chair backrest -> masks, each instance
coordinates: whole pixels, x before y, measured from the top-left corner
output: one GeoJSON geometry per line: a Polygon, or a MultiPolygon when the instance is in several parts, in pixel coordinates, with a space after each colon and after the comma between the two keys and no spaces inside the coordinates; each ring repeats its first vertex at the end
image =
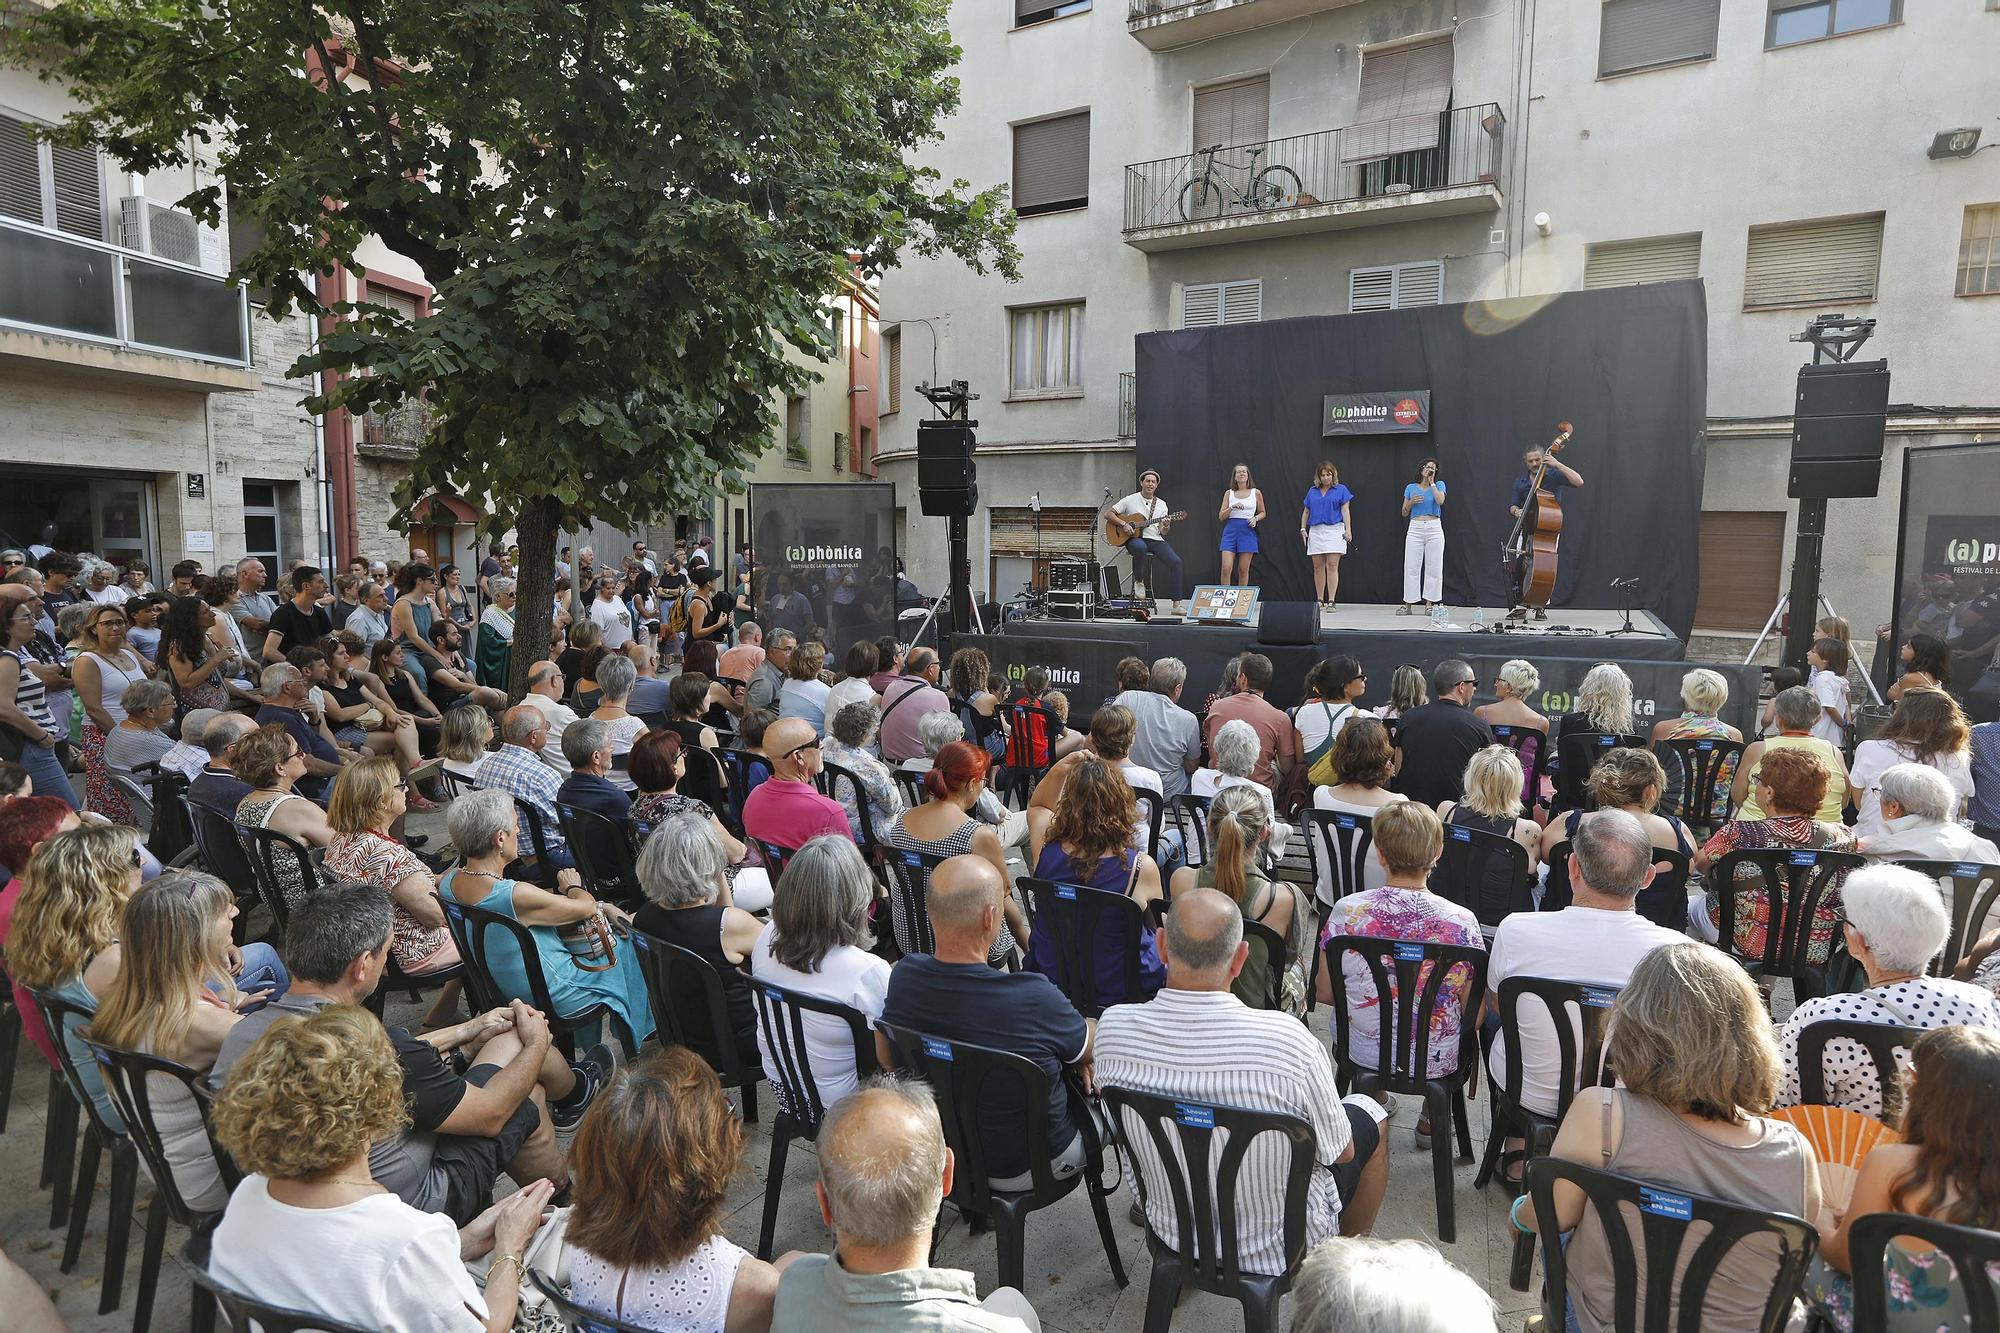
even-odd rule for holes
{"type": "Polygon", "coordinates": [[[187,1266],[197,1284],[211,1294],[220,1308],[228,1326],[239,1333],[247,1333],[254,1328],[263,1333],[371,1333],[368,1329],[323,1316],[263,1302],[225,1285],[206,1271],[202,1264],[191,1259],[187,1266]]]}
{"type": "Polygon", "coordinates": [[[815,785],[821,794],[837,802],[840,800],[840,783],[846,783],[851,790],[859,826],[859,842],[865,855],[872,858],[880,846],[874,828],[867,790],[856,772],[839,764],[823,761],[821,773],[815,778],[815,785]]]}
{"type": "Polygon", "coordinates": [[[542,874],[551,874],[549,851],[551,844],[543,814],[534,804],[517,795],[512,798],[520,822],[525,824],[529,834],[528,847],[523,852],[531,852],[542,874]]]}
{"type": "Polygon", "coordinates": [[[1490,724],[1496,742],[1515,752],[1523,770],[1523,805],[1532,807],[1539,799],[1540,782],[1547,770],[1551,752],[1546,731],[1526,726],[1506,724],[1490,724]]]}
{"type": "Polygon", "coordinates": [[[558,1286],[533,1269],[527,1269],[528,1279],[554,1309],[566,1333],[648,1333],[646,1326],[622,1321],[612,1316],[588,1310],[562,1294],[558,1286]]]}
{"type": "Polygon", "coordinates": [[[774,884],[798,850],[761,839],[752,838],[748,841],[754,844],[761,854],[765,863],[769,877],[774,884]]]}
{"type": "Polygon", "coordinates": [[[1432,1017],[1441,1001],[1442,987],[1453,967],[1468,966],[1471,980],[1464,1000],[1466,1016],[1461,1025],[1461,1036],[1470,1041],[1485,991],[1487,953],[1483,948],[1340,934],[1327,940],[1323,954],[1334,1005],[1333,1052],[1336,1068],[1355,1067],[1344,959],[1350,953],[1359,958],[1372,982],[1380,1022],[1374,1071],[1388,1090],[1422,1095],[1429,1078],[1427,1071],[1432,1017]]]}
{"type": "Polygon", "coordinates": [[[1797,1055],[1801,1104],[1830,1105],[1826,1087],[1824,1055],[1830,1042],[1841,1038],[1861,1047],[1873,1063],[1882,1097],[1882,1119],[1894,1124],[1901,1105],[1901,1070],[1909,1064],[1909,1049],[1927,1029],[1891,1024],[1877,1024],[1852,1020],[1820,1020],[1805,1025],[1798,1034],[1797,1055]]]}
{"type": "Polygon", "coordinates": [[[1003,1131],[1011,1138],[1024,1141],[1032,1184],[1027,1193],[1051,1198],[1059,1194],[1048,1137],[1049,1080],[1045,1071],[1032,1060],[1018,1054],[940,1037],[913,1029],[879,1025],[897,1050],[897,1063],[926,1080],[935,1090],[944,1136],[956,1160],[952,1198],[966,1208],[984,1212],[993,1193],[988,1180],[995,1174],[986,1149],[990,1138],[1003,1129],[994,1123],[996,1109],[1009,1112],[1003,1131]]]}
{"type": "Polygon", "coordinates": [[[907,806],[914,809],[929,799],[924,785],[928,774],[910,771],[898,765],[892,765],[892,775],[902,793],[907,806]]]}
{"type": "Polygon", "coordinates": [[[1541,1237],[1545,1265],[1544,1318],[1550,1327],[1562,1327],[1568,1287],[1565,1257],[1553,1190],[1559,1181],[1579,1187],[1602,1230],[1613,1275],[1611,1295],[1615,1328],[1641,1333],[1698,1333],[1708,1291],[1721,1259],[1752,1236],[1771,1235],[1781,1251],[1758,1327],[1761,1333],[1775,1333],[1785,1325],[1819,1238],[1813,1224],[1802,1218],[1669,1189],[1557,1157],[1541,1156],[1529,1161],[1525,1172],[1541,1237]],[[1693,1222],[1707,1223],[1709,1229],[1680,1269],[1679,1259],[1693,1222]],[[1643,1248],[1646,1282],[1640,1283],[1631,1217],[1636,1218],[1639,1247],[1643,1248]]]}
{"type": "Polygon", "coordinates": [[[1008,768],[1023,771],[1030,788],[1053,765],[1053,741],[1064,732],[1064,724],[1051,709],[1039,704],[1019,702],[1001,706],[1000,715],[1007,727],[1008,739],[1003,761],[1008,768]]]}
{"type": "Polygon", "coordinates": [[[1320,863],[1330,867],[1329,880],[1333,895],[1329,902],[1363,890],[1365,866],[1372,847],[1372,816],[1360,814],[1312,809],[1305,814],[1312,831],[1311,838],[1317,845],[1314,852],[1316,869],[1320,863]]]}
{"type": "Polygon", "coordinates": [[[232,817],[192,799],[189,804],[193,836],[203,867],[230,887],[240,904],[255,902],[260,896],[259,882],[232,817]]]}
{"type": "Polygon", "coordinates": [[[93,1011],[49,991],[23,986],[37,1010],[57,1056],[56,1070],[74,1101],[83,1108],[106,1143],[125,1137],[123,1127],[109,1123],[103,1115],[71,1054],[65,1035],[89,1024],[96,1017],[93,1011]]]}
{"type": "Polygon", "coordinates": [[[1502,979],[1497,990],[1501,1032],[1505,1045],[1504,1069],[1495,1089],[1505,1104],[1519,1109],[1525,1080],[1523,1024],[1523,1008],[1539,1005],[1552,1028],[1557,1042],[1557,1112],[1548,1119],[1559,1124],[1576,1093],[1585,1086],[1613,1086],[1614,1079],[1604,1053],[1611,1010],[1622,987],[1517,975],[1502,979]]]}
{"type": "Polygon", "coordinates": [[[556,808],[564,840],[586,889],[599,900],[625,904],[643,897],[637,880],[635,833],[631,821],[616,821],[593,811],[558,802],[556,808]]]}
{"type": "Polygon", "coordinates": [[[111,783],[124,797],[134,815],[142,818],[148,833],[154,820],[152,791],[135,773],[111,769],[107,774],[111,783]]]}
{"type": "Polygon", "coordinates": [[[1671,776],[1674,763],[1678,762],[1681,778],[1677,808],[1660,810],[1663,815],[1676,815],[1689,825],[1711,831],[1729,820],[1733,811],[1729,782],[1717,782],[1740,761],[1746,748],[1745,743],[1718,736],[1674,738],[1655,742],[1654,749],[1671,776]]]}
{"type": "Polygon", "coordinates": [[[1929,973],[1936,976],[1948,976],[1971,945],[1981,937],[1983,924],[2000,902],[2000,865],[1975,862],[1911,861],[1894,862],[1937,880],[1948,893],[1950,909],[1950,930],[1943,950],[1930,966],[1929,973]]]}
{"type": "Polygon", "coordinates": [[[863,1078],[877,1071],[874,1043],[863,1014],[849,1006],[799,993],[755,977],[749,978],[767,1062],[766,1070],[783,1113],[813,1136],[827,1108],[820,1097],[805,1033],[805,1017],[809,1012],[846,1023],[853,1038],[856,1074],[863,1078]]]}
{"type": "Polygon", "coordinates": [[[1145,1000],[1140,968],[1144,913],[1135,900],[1117,891],[1023,876],[1017,883],[1029,900],[1036,934],[1047,931],[1053,968],[1048,977],[1084,1017],[1095,1018],[1112,1004],[1145,1000]],[[1123,959],[1121,995],[1104,1003],[1098,993],[1097,941],[1106,929],[1119,934],[1123,959]]]}
{"type": "Polygon", "coordinates": [[[1147,789],[1135,788],[1133,793],[1142,821],[1147,828],[1146,854],[1157,859],[1163,822],[1164,802],[1160,794],[1147,789]]]}
{"type": "Polygon", "coordinates": [[[685,771],[675,788],[679,793],[703,801],[720,818],[727,822],[732,816],[721,763],[716,753],[700,746],[684,744],[680,752],[684,757],[685,771]]]}
{"type": "Polygon", "coordinates": [[[1957,1276],[1955,1280],[1933,1268],[1928,1275],[1929,1288],[1951,1283],[1962,1293],[1968,1319],[1963,1327],[1983,1333],[2000,1328],[2000,1294],[1996,1294],[1992,1275],[2000,1262],[2000,1233],[1907,1214],[1871,1213],[1853,1219],[1848,1233],[1853,1287],[1853,1328],[1860,1329],[1890,1328],[1889,1299],[1886,1278],[1889,1242],[1907,1236],[1942,1253],[1957,1276]]]}
{"type": "Polygon", "coordinates": [[[1430,875],[1431,891],[1472,911],[1486,930],[1495,929],[1509,914],[1534,911],[1528,850],[1511,837],[1457,824],[1445,824],[1442,855],[1430,875]]]}
{"type": "MultiPolygon", "coordinates": [[[[1646,919],[1675,931],[1685,930],[1687,923],[1687,894],[1692,860],[1687,852],[1655,847],[1653,853],[1654,879],[1636,896],[1635,910],[1646,919]]],[[[1558,911],[1572,904],[1573,894],[1569,873],[1572,845],[1567,838],[1550,848],[1539,911],[1558,911]]]]}
{"type": "Polygon", "coordinates": [[[770,761],[764,757],[747,750],[725,749],[714,753],[728,779],[727,803],[729,808],[728,821],[736,828],[740,829],[744,802],[753,786],[771,776],[772,768],[770,761]]]}
{"type": "Polygon", "coordinates": [[[899,947],[906,953],[935,953],[935,939],[927,908],[927,891],[929,875],[948,858],[937,855],[890,846],[884,850],[883,859],[890,872],[889,898],[894,935],[899,947]]]}
{"type": "Polygon", "coordinates": [[[188,780],[181,772],[142,764],[140,776],[151,786],[152,823],[147,838],[148,849],[163,863],[170,862],[193,843],[192,821],[188,806],[188,780]]]}
{"type": "Polygon", "coordinates": [[[506,939],[506,946],[518,952],[528,986],[530,1003],[553,1021],[559,1014],[542,968],[540,955],[529,929],[508,916],[463,903],[439,891],[434,896],[440,905],[460,957],[467,965],[464,981],[480,1011],[506,1007],[512,997],[497,982],[489,959],[491,950],[490,933],[498,929],[506,939]]]}
{"type": "Polygon", "coordinates": [[[435,772],[449,799],[455,800],[476,790],[474,782],[446,766],[441,765],[435,772]]]}
{"type": "Polygon", "coordinates": [[[1819,849],[1768,848],[1735,850],[1726,854],[1710,872],[1710,883],[1716,886],[1720,901],[1721,947],[1744,961],[1761,965],[1766,977],[1796,977],[1806,965],[1813,918],[1849,872],[1865,863],[1858,854],[1819,849]],[[1738,898],[1761,888],[1769,905],[1762,957],[1749,957],[1736,951],[1734,936],[1738,898]]]}
{"type": "MultiPolygon", "coordinates": [[[[1267,1135],[1278,1135],[1277,1151],[1284,1153],[1282,1242],[1286,1274],[1295,1271],[1307,1247],[1306,1202],[1315,1156],[1315,1136],[1308,1122],[1294,1115],[1182,1100],[1105,1084],[1100,1090],[1117,1121],[1141,1201],[1157,1191],[1166,1193],[1174,1210],[1178,1254],[1193,1270],[1195,1284],[1224,1295],[1245,1285],[1238,1222],[1239,1188],[1250,1152],[1267,1135]]],[[[1271,1177],[1262,1168],[1251,1178],[1267,1192],[1271,1177]]],[[[1269,1166],[1269,1146],[1260,1152],[1259,1168],[1269,1166]]]]}
{"type": "Polygon", "coordinates": [[[277,830],[245,827],[241,829],[242,843],[255,876],[259,894],[271,911],[281,933],[287,931],[292,903],[290,885],[302,886],[305,893],[315,891],[322,886],[318,867],[309,849],[301,842],[277,830]]]}
{"type": "MultiPolygon", "coordinates": [[[[1246,916],[1242,922],[1244,939],[1250,943],[1252,956],[1262,951],[1266,961],[1265,975],[1269,978],[1269,993],[1256,997],[1251,1007],[1273,1010],[1283,1009],[1282,986],[1285,970],[1291,960],[1285,936],[1264,922],[1250,919],[1246,916]]],[[[1294,910],[1305,910],[1301,904],[1294,910]]]]}
{"type": "Polygon", "coordinates": [[[1598,759],[1613,748],[1646,748],[1646,739],[1635,734],[1592,731],[1572,731],[1558,738],[1556,745],[1556,776],[1555,809],[1564,811],[1577,808],[1592,809],[1594,804],[1587,791],[1587,780],[1598,759]]]}
{"type": "Polygon", "coordinates": [[[738,1053],[724,980],[715,967],[699,954],[634,927],[628,935],[645,981],[651,1010],[663,1044],[685,1046],[695,1051],[715,1069],[724,1086],[741,1086],[756,1079],[754,1072],[746,1071],[738,1053]]]}
{"type": "MultiPolygon", "coordinates": [[[[160,1096],[156,1077],[178,1085],[195,1104],[206,1127],[208,1110],[199,1093],[205,1075],[175,1061],[113,1047],[84,1036],[83,1040],[97,1062],[107,1093],[146,1165],[156,1189],[155,1207],[165,1204],[172,1220],[191,1227],[204,1215],[191,1207],[175,1177],[170,1152],[153,1109],[160,1096]]],[[[222,1153],[211,1141],[210,1146],[219,1161],[222,1153]]]]}
{"type": "Polygon", "coordinates": [[[1184,793],[1170,799],[1167,815],[1175,827],[1181,831],[1186,865],[1196,868],[1205,865],[1209,858],[1207,821],[1213,798],[1184,793]]]}

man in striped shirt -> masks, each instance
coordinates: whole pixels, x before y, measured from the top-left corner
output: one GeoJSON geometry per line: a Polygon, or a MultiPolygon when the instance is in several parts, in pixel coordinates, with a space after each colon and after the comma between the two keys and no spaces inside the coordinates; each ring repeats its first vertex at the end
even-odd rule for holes
{"type": "MultiPolygon", "coordinates": [[[[1307,1245],[1338,1235],[1365,1235],[1371,1230],[1386,1188],[1389,1162],[1376,1120],[1367,1110],[1341,1102],[1327,1051],[1298,1020],[1282,1012],[1251,1010],[1231,993],[1232,982],[1248,957],[1240,912],[1228,897],[1210,888],[1177,893],[1158,942],[1167,970],[1166,985],[1152,1001],[1106,1009],[1097,1026],[1095,1082],[1197,1103],[1295,1114],[1313,1126],[1316,1162],[1307,1196],[1307,1245]]],[[[1269,1134],[1249,1149],[1238,1178],[1237,1221],[1239,1250],[1245,1271],[1277,1275],[1285,1270],[1283,1224],[1285,1179],[1291,1149],[1269,1134]]],[[[1167,1244],[1180,1248],[1172,1201],[1151,1137],[1142,1125],[1127,1122],[1124,1138],[1148,1187],[1147,1224],[1167,1244]]]]}

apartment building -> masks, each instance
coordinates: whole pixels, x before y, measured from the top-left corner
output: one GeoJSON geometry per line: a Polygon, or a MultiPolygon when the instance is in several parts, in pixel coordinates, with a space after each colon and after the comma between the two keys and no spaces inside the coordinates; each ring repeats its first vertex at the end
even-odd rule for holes
{"type": "MultiPolygon", "coordinates": [[[[917,382],[966,378],[979,393],[981,515],[973,521],[974,582],[1004,597],[1025,581],[1032,551],[1081,550],[1099,497],[1126,494],[1134,483],[1133,337],[1150,330],[1426,304],[1699,275],[1707,283],[1711,348],[1701,629],[1752,633],[1777,601],[1796,515],[1784,496],[1794,374],[1809,350],[1786,340],[1814,315],[1835,310],[1880,321],[1867,356],[1891,361],[1893,412],[1880,498],[1832,502],[1826,591],[1863,632],[1888,614],[1901,451],[2000,431],[2000,275],[2000,155],[1930,156],[1940,131],[1994,124],[1980,94],[2000,39],[2000,4],[1970,0],[1501,0],[1476,13],[1455,0],[1015,0],[952,6],[963,105],[920,159],[951,177],[1012,184],[1024,279],[978,278],[955,260],[911,256],[883,280],[882,472],[914,495],[917,382]],[[1039,539],[1028,504],[1042,501],[1039,539]]],[[[904,546],[940,569],[944,524],[912,517],[904,546]]]]}

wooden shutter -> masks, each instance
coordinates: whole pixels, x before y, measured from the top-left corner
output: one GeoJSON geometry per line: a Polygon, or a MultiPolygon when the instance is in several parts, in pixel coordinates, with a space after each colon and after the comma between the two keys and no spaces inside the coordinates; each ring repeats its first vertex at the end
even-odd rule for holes
{"type": "Polygon", "coordinates": [[[80,149],[60,144],[50,144],[56,227],[63,232],[103,241],[106,221],[100,159],[95,147],[80,149]]]}
{"type": "Polygon", "coordinates": [[[1700,516],[1700,577],[1694,621],[1695,628],[1753,633],[1762,627],[1778,600],[1784,564],[1785,512],[1703,511],[1700,516]]]}
{"type": "Polygon", "coordinates": [[[1599,76],[1712,57],[1715,53],[1720,0],[1604,0],[1601,14],[1599,76]]]}
{"type": "Polygon", "coordinates": [[[1354,268],[1350,273],[1349,308],[1351,312],[1394,309],[1394,287],[1395,271],[1393,267],[1354,268]]]}
{"type": "Polygon", "coordinates": [[[1193,125],[1193,148],[1197,151],[1219,144],[1226,148],[1263,143],[1268,140],[1269,96],[1269,75],[1260,76],[1197,90],[1194,96],[1193,125]]]}
{"type": "Polygon", "coordinates": [[[1446,40],[1374,54],[1364,52],[1360,93],[1354,124],[1340,132],[1342,162],[1353,165],[1382,159],[1398,153],[1438,147],[1441,114],[1449,104],[1454,66],[1454,42],[1446,40]]]}
{"type": "Polygon", "coordinates": [[[40,146],[30,137],[26,123],[11,117],[0,116],[0,214],[38,226],[45,225],[40,167],[40,146]]]}
{"type": "MultiPolygon", "coordinates": [[[[1071,555],[1089,559],[1092,555],[1092,537],[1098,510],[1091,507],[1059,507],[1044,505],[1041,514],[1041,552],[1045,557],[1071,555]]],[[[993,506],[990,510],[989,550],[992,556],[1033,557],[1036,552],[1035,514],[1027,507],[993,506]]]]}
{"type": "Polygon", "coordinates": [[[1028,213],[1086,204],[1088,197],[1090,116],[1088,111],[1014,126],[1013,202],[1017,212],[1028,213]]]}
{"type": "Polygon", "coordinates": [[[1782,224],[1750,229],[1745,278],[1744,309],[1875,298],[1883,229],[1883,214],[1869,216],[1782,224]]]}
{"type": "Polygon", "coordinates": [[[1261,278],[1204,284],[1188,284],[1183,289],[1181,327],[1189,328],[1261,321],[1261,278]]]}
{"type": "Polygon", "coordinates": [[[1654,237],[1594,244],[1588,247],[1584,283],[1585,288],[1600,288],[1694,278],[1699,276],[1701,237],[1700,232],[1677,236],[1654,237]]]}
{"type": "Polygon", "coordinates": [[[900,410],[902,380],[901,357],[902,334],[899,328],[883,335],[885,370],[885,401],[880,410],[883,414],[900,410]]]}
{"type": "Polygon", "coordinates": [[[2000,293],[2000,204],[1968,206],[1964,211],[1955,294],[1961,296],[2000,293]]]}

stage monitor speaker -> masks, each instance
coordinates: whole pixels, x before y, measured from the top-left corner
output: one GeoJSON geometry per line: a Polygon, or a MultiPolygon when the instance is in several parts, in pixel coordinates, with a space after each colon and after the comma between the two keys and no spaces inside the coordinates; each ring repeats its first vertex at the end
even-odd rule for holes
{"type": "Polygon", "coordinates": [[[1316,603],[1301,601],[1266,601],[1261,604],[1258,643],[1262,646],[1290,646],[1313,645],[1317,643],[1318,609],[1316,603]]]}
{"type": "Polygon", "coordinates": [[[973,457],[976,441],[970,422],[946,419],[920,421],[918,428],[918,479],[921,514],[932,517],[961,517],[973,515],[977,506],[976,466],[973,457]]]}

